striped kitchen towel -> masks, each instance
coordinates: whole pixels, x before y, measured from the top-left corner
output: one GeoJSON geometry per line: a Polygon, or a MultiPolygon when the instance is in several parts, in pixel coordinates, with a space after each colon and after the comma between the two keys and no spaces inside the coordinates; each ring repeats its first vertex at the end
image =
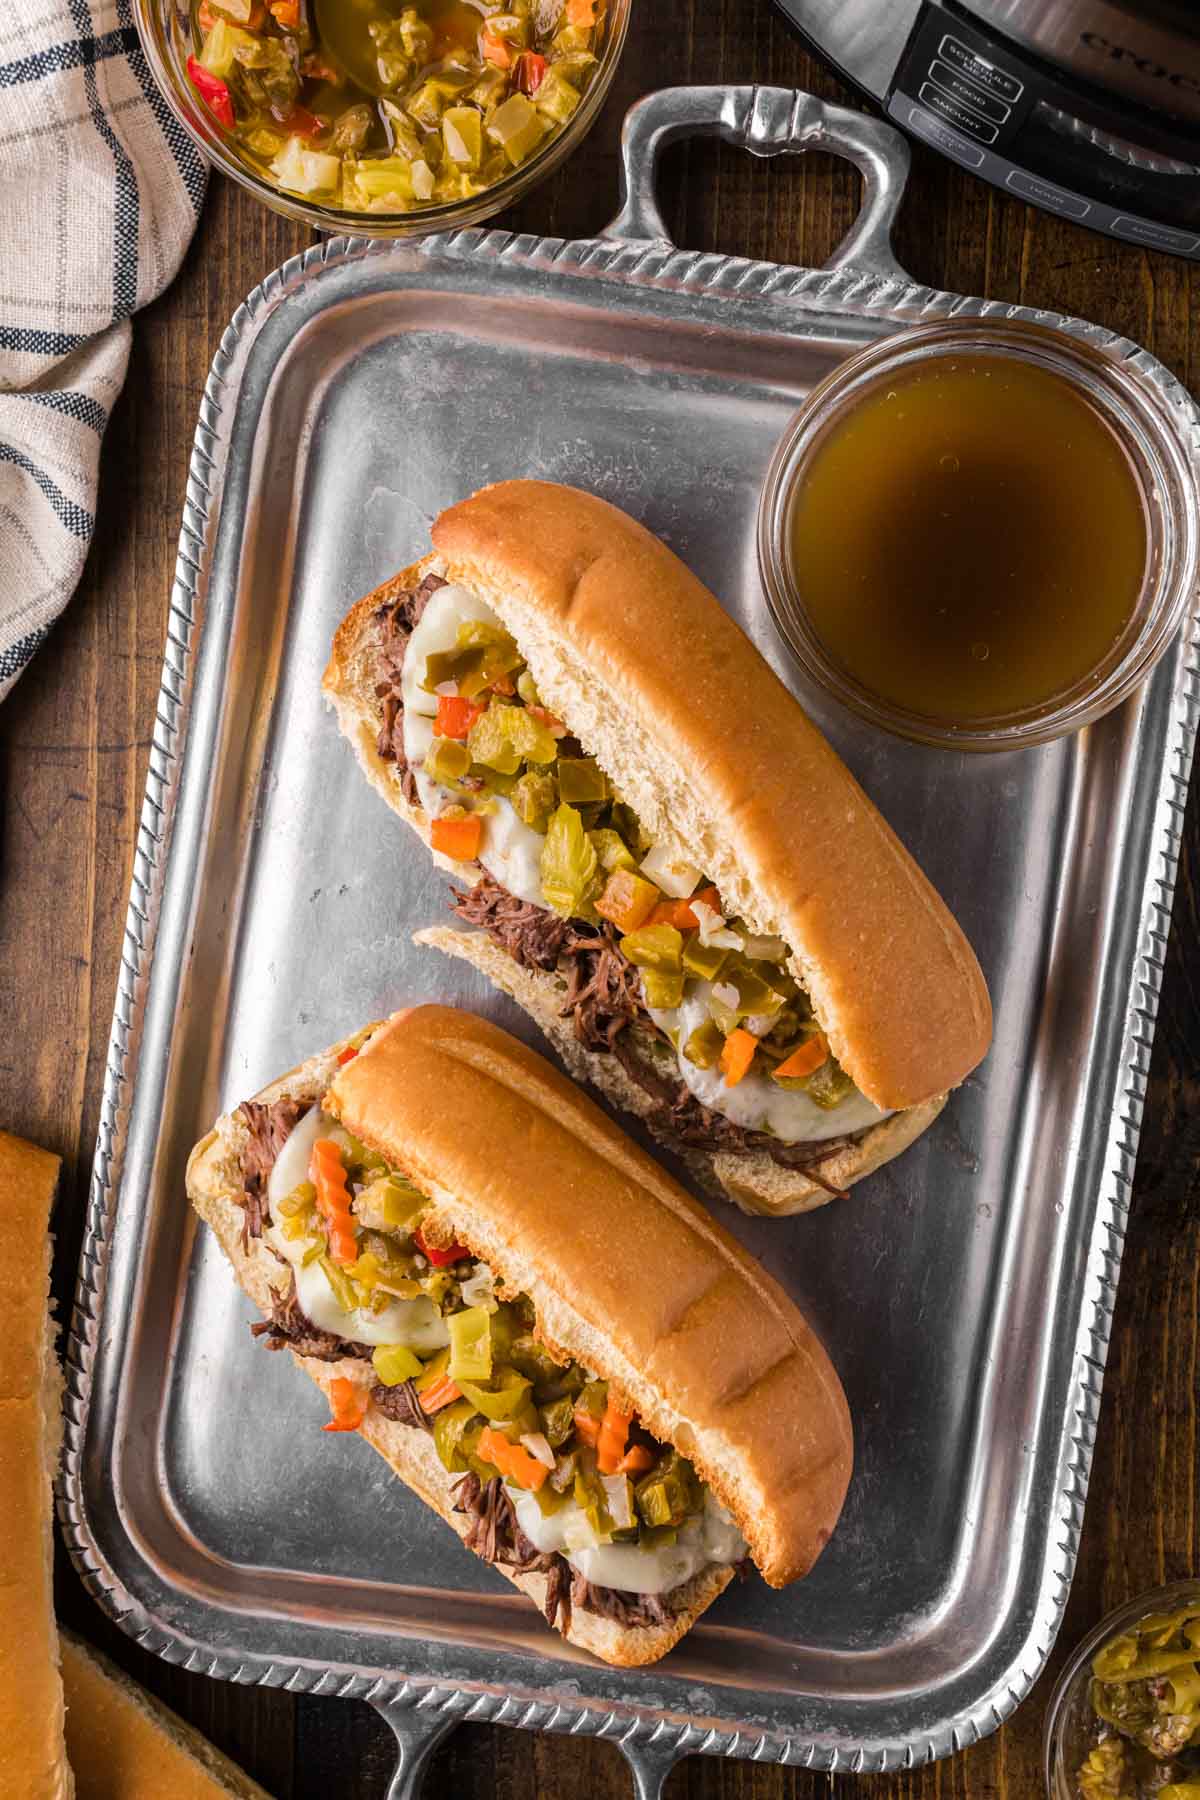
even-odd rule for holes
{"type": "Polygon", "coordinates": [[[161,98],[141,50],[129,0],[0,0],[0,419],[0,699],[5,695],[48,632],[78,583],[93,528],[100,441],[127,370],[133,312],[153,299],[174,276],[195,228],[206,185],[205,162],[161,98]]]}

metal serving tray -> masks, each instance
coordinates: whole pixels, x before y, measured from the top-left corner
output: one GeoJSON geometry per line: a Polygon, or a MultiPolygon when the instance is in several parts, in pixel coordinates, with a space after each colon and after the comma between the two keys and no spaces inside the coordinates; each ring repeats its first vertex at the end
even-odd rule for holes
{"type": "Polygon", "coordinates": [[[624,209],[605,239],[570,243],[475,231],[398,246],[338,239],[288,263],[248,297],[225,334],[205,393],[193,455],[72,1336],[62,1523],[95,1597],[135,1636],[167,1659],[235,1680],[368,1698],[394,1723],[403,1749],[392,1798],[415,1792],[428,1745],[462,1717],[612,1737],[628,1754],[645,1800],[674,1760],[694,1750],[837,1770],[909,1767],[971,1743],[995,1727],[1027,1693],[1051,1645],[1073,1568],[1099,1400],[1196,720],[1196,650],[1191,630],[1126,707],[1068,742],[1014,756],[957,757],[876,735],[803,687],[769,621],[755,573],[754,524],[760,481],[785,421],[814,383],[858,345],[921,318],[1006,311],[1086,338],[1158,391],[1195,448],[1198,413],[1164,368],[1135,346],[1080,321],[917,288],[891,261],[887,234],[908,167],[904,142],[885,126],[781,89],[675,89],[639,103],[626,122],[624,209]],[[250,1310],[183,1200],[184,1158],[213,1116],[326,1042],[401,1002],[436,996],[479,1008],[528,1037],[522,1017],[460,965],[410,945],[412,929],[445,916],[446,882],[363,782],[317,693],[331,632],[350,601],[423,551],[436,510],[489,480],[523,473],[594,488],[647,522],[713,587],[811,709],[958,914],[985,965],[997,1006],[995,1049],[919,1145],[840,1204],[782,1223],[722,1215],[801,1302],[833,1352],[857,1423],[857,1470],[840,1530],[810,1579],[782,1594],[753,1579],[731,1591],[660,1667],[614,1671],[569,1650],[356,1440],[321,1435],[321,1396],[249,1339],[250,1310]],[[761,155],[820,143],[857,161],[866,176],[865,212],[830,273],[682,252],[668,243],[652,197],[656,153],[668,136],[715,131],[761,155]]]}

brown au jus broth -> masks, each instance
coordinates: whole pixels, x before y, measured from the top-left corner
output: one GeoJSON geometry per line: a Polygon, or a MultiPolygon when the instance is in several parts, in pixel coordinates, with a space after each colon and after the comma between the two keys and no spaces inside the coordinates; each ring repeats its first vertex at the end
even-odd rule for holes
{"type": "Polygon", "coordinates": [[[910,713],[975,721],[1039,705],[1083,680],[1105,662],[1135,611],[1147,569],[1148,528],[1140,480],[1113,430],[1081,389],[1029,360],[983,354],[935,357],[881,377],[814,445],[796,484],[788,519],[791,565],[796,588],[825,651],[861,686],[910,713]]]}

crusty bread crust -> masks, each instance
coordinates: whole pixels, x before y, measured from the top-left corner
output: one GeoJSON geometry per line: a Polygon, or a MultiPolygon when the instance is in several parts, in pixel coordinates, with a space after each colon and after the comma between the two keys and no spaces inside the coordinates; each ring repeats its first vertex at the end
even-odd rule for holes
{"type": "Polygon", "coordinates": [[[439,515],[431,534],[448,576],[480,594],[514,635],[544,698],[593,753],[654,838],[674,845],[714,880],[731,910],[758,932],[782,934],[839,1061],[865,1095],[886,1111],[908,1108],[947,1092],[979,1064],[991,1039],[991,1011],[986,985],[967,940],[931,885],[798,703],[714,597],[665,545],[625,513],[593,495],[546,481],[507,481],[485,488],[439,515]]]}
{"type": "Polygon", "coordinates": [[[574,1085],[541,1058],[484,1018],[457,1009],[424,1005],[391,1019],[336,1076],[323,1102],[354,1134],[405,1169],[434,1203],[422,1229],[433,1242],[463,1241],[490,1266],[506,1290],[529,1295],[545,1342],[609,1380],[627,1399],[653,1434],[687,1454],[737,1522],[766,1581],[781,1587],[807,1572],[832,1534],[852,1471],[852,1436],[846,1399],[826,1353],[794,1304],[753,1258],[574,1085]]]}
{"type": "MultiPolygon", "coordinates": [[[[188,1196],[196,1210],[215,1233],[242,1287],[264,1316],[269,1316],[275,1293],[285,1290],[291,1276],[259,1239],[243,1247],[240,1166],[248,1131],[237,1113],[223,1116],[190,1153],[187,1175],[188,1196]]],[[[575,1608],[566,1641],[617,1666],[634,1667],[653,1663],[666,1654],[732,1579],[732,1569],[713,1567],[698,1573],[680,1592],[678,1610],[666,1625],[629,1627],[575,1608]]],[[[390,1420],[369,1407],[359,1432],[385,1459],[396,1474],[462,1538],[470,1526],[466,1518],[452,1511],[453,1478],[443,1469],[428,1435],[390,1420]]],[[[343,1040],[264,1088],[256,1098],[269,1102],[287,1095],[308,1104],[321,1098],[337,1070],[337,1057],[347,1040],[343,1040]]],[[[370,1365],[354,1357],[331,1363],[292,1354],[293,1359],[327,1396],[334,1378],[343,1377],[368,1391],[375,1378],[370,1365]]],[[[493,1566],[542,1610],[548,1581],[542,1573],[523,1574],[499,1564],[493,1566]]],[[[449,1130],[453,1112],[443,1114],[449,1130]]]]}
{"type": "Polygon", "coordinates": [[[51,1245],[48,1224],[60,1167],[59,1157],[0,1130],[0,1200],[5,1246],[0,1266],[0,1450],[0,1762],[5,1800],[69,1800],[76,1790],[63,1743],[64,1706],[53,1598],[52,1482],[58,1470],[62,1427],[62,1376],[55,1353],[53,1321],[49,1308],[51,1245]]]}
{"type": "Polygon", "coordinates": [[[683,1149],[669,1134],[655,1128],[655,1105],[645,1090],[632,1080],[616,1057],[590,1053],[581,1045],[570,1021],[559,1015],[564,984],[556,974],[523,967],[482,932],[439,926],[415,932],[413,941],[465,960],[511,996],[537,1024],[575,1079],[597,1088],[613,1105],[640,1118],[660,1143],[680,1159],[705,1190],[730,1197],[748,1214],[780,1217],[816,1209],[906,1150],[937,1116],[949,1096],[943,1095],[886,1118],[820,1164],[823,1186],[799,1170],[782,1167],[761,1151],[743,1155],[683,1149]]]}
{"type": "Polygon", "coordinates": [[[270,1800],[268,1793],[190,1726],[89,1645],[65,1631],[62,1635],[62,1666],[67,1705],[66,1736],[71,1761],[83,1774],[85,1792],[103,1792],[123,1800],[270,1800]]]}

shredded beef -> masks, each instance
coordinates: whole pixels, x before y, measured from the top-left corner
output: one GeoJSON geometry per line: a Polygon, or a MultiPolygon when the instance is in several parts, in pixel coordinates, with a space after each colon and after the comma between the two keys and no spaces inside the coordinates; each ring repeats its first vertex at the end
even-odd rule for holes
{"type": "Polygon", "coordinates": [[[453,912],[466,923],[482,929],[523,967],[560,971],[567,984],[559,1015],[571,1018],[577,1038],[590,1051],[612,1053],[633,1082],[647,1094],[655,1106],[647,1124],[683,1148],[738,1155],[765,1152],[780,1166],[801,1171],[834,1196],[843,1192],[820,1176],[819,1167],[851,1141],[848,1137],[785,1144],[767,1132],[748,1130],[697,1100],[681,1077],[658,1070],[641,1040],[656,1031],[640,995],[638,970],[622,954],[615,928],[607,923],[599,928],[564,920],[538,905],[518,899],[487,873],[469,892],[454,891],[453,912]]]}
{"type": "Polygon", "coordinates": [[[651,1594],[636,1594],[614,1589],[595,1586],[575,1570],[571,1585],[571,1601],[575,1607],[612,1620],[625,1628],[656,1626],[668,1623],[673,1615],[667,1597],[651,1594]]]}
{"type": "Polygon", "coordinates": [[[465,922],[482,929],[523,967],[554,971],[570,929],[567,922],[546,909],[518,899],[486,873],[469,892],[453,891],[452,911],[465,922]]]}
{"type": "Polygon", "coordinates": [[[471,1524],[463,1542],[488,1562],[511,1566],[521,1573],[539,1572],[547,1575],[547,1588],[543,1610],[546,1620],[552,1627],[560,1618],[564,1631],[570,1628],[572,1605],[629,1626],[666,1623],[672,1616],[669,1604],[662,1597],[634,1595],[594,1586],[576,1572],[559,1552],[539,1552],[518,1525],[513,1504],[499,1476],[484,1482],[472,1471],[461,1478],[454,1491],[454,1511],[471,1515],[471,1524]]]}
{"type": "Polygon", "coordinates": [[[382,720],[376,746],[379,757],[396,765],[405,798],[411,803],[417,802],[416,782],[404,752],[402,679],[404,659],[410,637],[419,622],[431,595],[446,584],[444,577],[429,573],[414,590],[402,592],[377,609],[375,616],[380,634],[379,678],[375,688],[376,698],[382,702],[382,720]]]}
{"type": "Polygon", "coordinates": [[[286,1098],[268,1104],[251,1100],[241,1104],[238,1110],[248,1128],[249,1136],[242,1153],[241,1166],[243,1189],[240,1200],[243,1210],[243,1249],[248,1248],[250,1240],[261,1236],[269,1217],[266,1190],[271,1172],[282,1148],[295,1126],[308,1109],[303,1103],[286,1098]]]}
{"type": "Polygon", "coordinates": [[[378,1411],[391,1420],[417,1429],[432,1430],[429,1419],[422,1408],[414,1382],[410,1379],[392,1386],[377,1382],[370,1389],[370,1399],[378,1411]]]}
{"type": "Polygon", "coordinates": [[[301,1306],[294,1285],[285,1299],[277,1295],[273,1303],[271,1318],[251,1325],[251,1335],[263,1338],[267,1349],[274,1350],[288,1348],[299,1354],[325,1361],[336,1361],[346,1357],[369,1359],[371,1354],[369,1346],[343,1339],[313,1324],[301,1306]]]}

